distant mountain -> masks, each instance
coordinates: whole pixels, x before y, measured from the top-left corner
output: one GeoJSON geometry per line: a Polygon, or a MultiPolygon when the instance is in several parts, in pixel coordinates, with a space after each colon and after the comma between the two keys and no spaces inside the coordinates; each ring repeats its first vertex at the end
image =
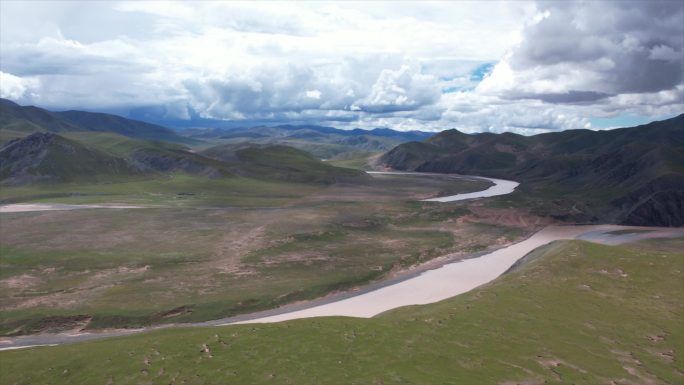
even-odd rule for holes
{"type": "Polygon", "coordinates": [[[186,129],[180,133],[191,138],[228,144],[252,143],[262,145],[285,145],[303,150],[323,159],[347,158],[351,154],[366,153],[379,153],[387,151],[397,145],[408,141],[428,139],[432,133],[417,131],[402,132],[384,128],[379,128],[372,130],[355,129],[351,130],[343,130],[330,127],[310,125],[281,125],[276,127],[263,126],[244,128],[218,129],[186,129]]]}
{"type": "Polygon", "coordinates": [[[363,136],[363,135],[380,137],[395,138],[402,141],[415,140],[422,140],[431,137],[433,133],[421,131],[399,131],[386,128],[375,128],[371,130],[368,130],[357,128],[350,130],[344,130],[331,127],[311,125],[280,125],[274,127],[289,131],[309,130],[321,133],[345,136],[363,136]]]}
{"type": "Polygon", "coordinates": [[[0,130],[15,133],[14,137],[23,136],[27,133],[44,131],[60,133],[65,132],[93,131],[98,132],[111,132],[134,138],[154,140],[161,140],[179,143],[186,143],[190,141],[186,138],[178,135],[171,129],[156,125],[135,120],[128,119],[115,115],[72,110],[72,111],[55,112],[32,106],[21,106],[6,99],[0,99],[0,130]]]}
{"type": "Polygon", "coordinates": [[[164,174],[183,173],[213,178],[234,176],[305,183],[332,183],[345,180],[361,180],[367,176],[361,171],[331,166],[303,151],[284,146],[258,146],[242,145],[237,148],[219,146],[205,151],[206,154],[195,153],[180,145],[163,142],[135,139],[113,133],[93,132],[65,132],[58,134],[50,132],[36,132],[25,137],[12,140],[0,147],[0,185],[27,185],[39,183],[90,182],[112,182],[130,179],[146,178],[164,174]]]}
{"type": "Polygon", "coordinates": [[[471,174],[519,180],[527,192],[589,204],[596,212],[575,216],[580,220],[607,220],[627,224],[677,226],[684,225],[684,114],[674,118],[641,126],[604,131],[574,130],[525,137],[511,133],[495,134],[487,133],[468,135],[455,130],[444,131],[422,142],[403,143],[379,158],[379,165],[398,170],[471,174]]]}

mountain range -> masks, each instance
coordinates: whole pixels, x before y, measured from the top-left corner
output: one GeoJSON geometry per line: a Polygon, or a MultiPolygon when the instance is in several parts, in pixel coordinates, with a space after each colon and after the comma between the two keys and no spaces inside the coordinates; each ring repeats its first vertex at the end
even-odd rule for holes
{"type": "Polygon", "coordinates": [[[573,222],[605,222],[638,225],[684,226],[684,115],[640,126],[603,131],[573,130],[528,136],[506,133],[465,134],[456,130],[446,130],[434,135],[421,131],[401,132],[388,129],[362,130],[341,130],[330,127],[285,125],[273,127],[190,129],[178,132],[165,127],[108,114],[79,111],[54,112],[31,106],[22,106],[0,98],[0,184],[7,185],[84,181],[96,182],[179,172],[215,178],[229,175],[301,182],[329,183],[348,178],[362,178],[363,172],[336,167],[320,161],[321,158],[366,160],[370,155],[384,153],[374,161],[374,168],[411,171],[470,174],[521,181],[518,193],[559,209],[545,214],[573,222]]]}
{"type": "Polygon", "coordinates": [[[70,132],[111,132],[138,139],[159,140],[178,143],[189,143],[188,139],[177,134],[171,129],[153,124],[124,118],[116,115],[73,110],[58,112],[49,111],[35,106],[21,106],[7,99],[0,99],[0,127],[3,131],[3,139],[21,137],[27,133],[39,131],[59,133],[70,132]]]}
{"type": "Polygon", "coordinates": [[[454,130],[446,130],[424,141],[401,144],[383,155],[378,162],[379,167],[397,170],[469,174],[516,180],[522,183],[521,192],[556,199],[565,199],[591,210],[576,217],[582,221],[604,221],[635,225],[684,226],[684,114],[673,118],[635,127],[603,131],[575,130],[526,136],[509,133],[495,134],[491,133],[467,134],[454,130]]]}
{"type": "Polygon", "coordinates": [[[275,127],[263,126],[240,128],[186,129],[180,133],[193,139],[225,144],[240,144],[244,143],[285,145],[303,150],[323,159],[344,159],[389,151],[397,145],[408,141],[425,140],[434,134],[417,130],[404,132],[385,128],[378,128],[370,130],[356,129],[344,130],[331,127],[311,125],[280,125],[275,127]]]}
{"type": "Polygon", "coordinates": [[[79,132],[110,132],[137,139],[155,140],[204,147],[225,144],[283,145],[293,147],[308,152],[321,159],[346,159],[362,157],[387,151],[404,142],[428,139],[433,133],[418,131],[398,131],[386,128],[378,128],[371,130],[355,129],[347,130],[315,125],[290,125],[223,128],[185,128],[176,130],[154,124],[110,114],[72,110],[55,112],[32,106],[21,106],[7,99],[0,99],[0,143],[13,139],[23,137],[32,132],[51,132],[56,133],[79,132]]]}

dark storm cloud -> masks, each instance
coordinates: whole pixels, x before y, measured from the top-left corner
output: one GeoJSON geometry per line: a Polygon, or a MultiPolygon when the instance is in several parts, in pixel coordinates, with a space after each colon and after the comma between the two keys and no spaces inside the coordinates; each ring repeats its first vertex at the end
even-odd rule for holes
{"type": "MultiPolygon", "coordinates": [[[[594,75],[586,79],[586,87],[577,88],[610,94],[655,92],[671,89],[682,82],[684,39],[684,1],[604,1],[579,2],[552,1],[539,3],[540,10],[545,18],[525,29],[521,45],[514,51],[509,60],[512,69],[518,71],[553,67],[554,71],[586,71],[594,75]]],[[[575,85],[583,83],[581,79],[575,79],[575,85]]],[[[566,102],[564,98],[559,98],[559,102],[566,102]]]]}
{"type": "Polygon", "coordinates": [[[515,94],[505,95],[503,96],[509,99],[538,99],[548,103],[571,104],[579,104],[590,103],[613,96],[609,94],[590,91],[581,91],[571,90],[563,93],[552,93],[530,94],[515,94]]]}

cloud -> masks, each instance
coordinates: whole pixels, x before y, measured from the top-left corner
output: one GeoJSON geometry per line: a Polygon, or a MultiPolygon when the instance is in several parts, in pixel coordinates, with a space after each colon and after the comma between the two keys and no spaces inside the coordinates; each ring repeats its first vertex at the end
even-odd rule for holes
{"type": "Polygon", "coordinates": [[[650,93],[673,89],[683,81],[684,32],[684,6],[682,2],[668,1],[643,1],[613,2],[598,1],[594,2],[540,2],[539,17],[523,31],[520,44],[512,49],[493,71],[478,87],[481,92],[501,94],[508,98],[534,98],[551,103],[574,103],[580,101],[593,101],[624,93],[650,93]]]}
{"type": "Polygon", "coordinates": [[[307,90],[305,93],[306,97],[314,99],[320,99],[322,94],[321,93],[319,90],[307,90]]]}
{"type": "Polygon", "coordinates": [[[437,80],[434,76],[421,74],[415,65],[404,64],[397,70],[386,69],[382,70],[367,96],[355,102],[354,105],[367,112],[391,112],[416,110],[423,106],[431,105],[439,100],[441,93],[437,85],[437,80]]]}
{"type": "Polygon", "coordinates": [[[41,84],[37,79],[31,78],[24,78],[0,71],[0,97],[20,101],[29,100],[35,97],[35,93],[41,84]]]}
{"type": "Polygon", "coordinates": [[[114,111],[163,122],[196,117],[231,120],[239,124],[313,123],[366,128],[385,126],[401,129],[447,129],[530,132],[587,127],[592,118],[604,118],[624,114],[656,116],[671,115],[683,109],[684,4],[672,1],[520,2],[405,2],[400,5],[384,2],[277,2],[64,2],[0,2],[0,67],[2,74],[2,95],[18,101],[56,109],[67,108],[114,111]]]}

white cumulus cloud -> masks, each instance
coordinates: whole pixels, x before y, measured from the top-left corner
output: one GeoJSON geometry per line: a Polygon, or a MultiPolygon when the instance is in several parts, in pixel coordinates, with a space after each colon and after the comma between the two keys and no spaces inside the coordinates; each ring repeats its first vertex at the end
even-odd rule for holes
{"type": "Polygon", "coordinates": [[[0,97],[18,101],[33,102],[37,96],[35,92],[41,84],[37,79],[31,78],[24,78],[0,71],[0,97]]]}
{"type": "Polygon", "coordinates": [[[59,1],[0,2],[0,65],[3,97],[55,109],[68,108],[114,111],[159,121],[199,117],[234,121],[243,125],[256,123],[310,123],[369,128],[383,126],[401,129],[447,129],[531,132],[588,127],[591,117],[610,117],[626,113],[647,116],[672,115],[683,109],[682,72],[684,45],[684,5],[681,1],[510,2],[504,1],[458,2],[183,2],[172,1],[114,2],[59,1]]]}

